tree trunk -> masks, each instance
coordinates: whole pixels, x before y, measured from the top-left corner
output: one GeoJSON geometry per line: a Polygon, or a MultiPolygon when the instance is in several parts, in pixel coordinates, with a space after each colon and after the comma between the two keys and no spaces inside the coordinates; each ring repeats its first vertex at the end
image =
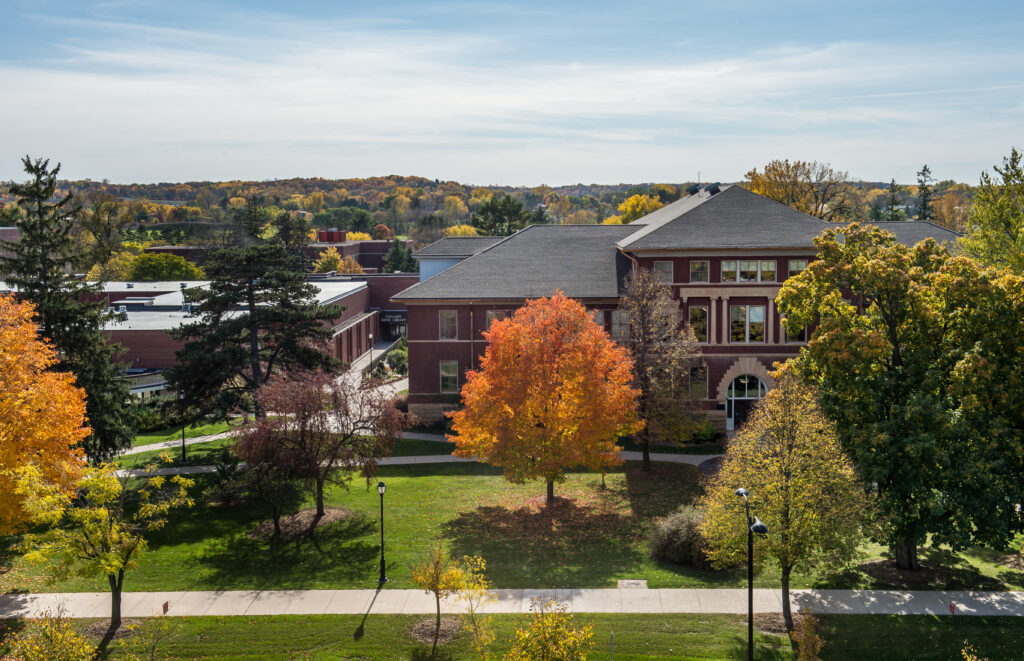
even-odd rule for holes
{"type": "Polygon", "coordinates": [[[547,480],[546,505],[547,507],[551,507],[554,503],[554,480],[547,480]]]}
{"type": "Polygon", "coordinates": [[[784,565],[781,569],[782,604],[783,614],[787,632],[791,632],[795,630],[791,609],[789,588],[791,568],[789,565],[784,565]]]}
{"type": "Polygon", "coordinates": [[[116,631],[121,625],[121,609],[123,578],[124,574],[123,570],[119,570],[116,576],[112,574],[108,576],[108,582],[110,586],[111,594],[111,610],[110,627],[112,631],[116,631]]]}
{"type": "Polygon", "coordinates": [[[435,651],[438,643],[439,633],[441,623],[440,612],[440,596],[438,592],[435,592],[436,608],[436,617],[435,634],[433,644],[433,651],[435,651]]]}
{"type": "Polygon", "coordinates": [[[317,521],[318,521],[325,515],[324,496],[324,480],[320,479],[316,481],[316,493],[315,497],[316,503],[316,513],[314,523],[314,528],[317,521]]]}
{"type": "Polygon", "coordinates": [[[908,570],[918,570],[920,567],[917,556],[917,545],[913,535],[910,533],[896,543],[894,548],[897,566],[901,569],[908,570]]]}
{"type": "Polygon", "coordinates": [[[640,440],[642,451],[642,471],[650,471],[651,469],[649,434],[646,426],[640,433],[640,440]]]}

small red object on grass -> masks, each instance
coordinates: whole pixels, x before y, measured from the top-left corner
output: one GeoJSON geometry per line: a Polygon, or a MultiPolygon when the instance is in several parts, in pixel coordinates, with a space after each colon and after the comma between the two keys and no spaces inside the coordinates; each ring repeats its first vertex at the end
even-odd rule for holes
{"type": "Polygon", "coordinates": [[[955,606],[953,601],[950,601],[949,606],[949,610],[951,615],[955,615],[955,606]]]}
{"type": "MultiPolygon", "coordinates": [[[[167,613],[169,609],[169,601],[165,601],[162,606],[162,610],[163,614],[167,614],[167,613]]],[[[952,605],[951,603],[951,607],[952,609],[952,605]]]]}

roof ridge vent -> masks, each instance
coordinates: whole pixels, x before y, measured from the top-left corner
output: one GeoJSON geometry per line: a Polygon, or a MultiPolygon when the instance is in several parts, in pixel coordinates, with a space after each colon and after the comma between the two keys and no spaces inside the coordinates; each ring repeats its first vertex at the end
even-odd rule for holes
{"type": "Polygon", "coordinates": [[[720,183],[716,182],[714,183],[708,184],[704,187],[704,191],[708,193],[710,197],[720,192],[721,192],[720,183]]]}

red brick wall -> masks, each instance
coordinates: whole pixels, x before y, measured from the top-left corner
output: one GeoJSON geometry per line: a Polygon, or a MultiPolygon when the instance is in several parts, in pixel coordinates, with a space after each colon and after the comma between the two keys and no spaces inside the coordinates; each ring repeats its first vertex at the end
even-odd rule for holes
{"type": "Polygon", "coordinates": [[[125,363],[127,367],[135,368],[162,369],[173,367],[176,363],[175,352],[183,347],[183,343],[175,340],[163,330],[121,330],[106,332],[111,341],[122,345],[122,351],[116,359],[125,363]]]}
{"type": "Polygon", "coordinates": [[[407,309],[404,304],[390,302],[392,296],[418,283],[419,279],[419,274],[381,274],[369,276],[366,279],[370,292],[369,306],[388,310],[407,309]]]}

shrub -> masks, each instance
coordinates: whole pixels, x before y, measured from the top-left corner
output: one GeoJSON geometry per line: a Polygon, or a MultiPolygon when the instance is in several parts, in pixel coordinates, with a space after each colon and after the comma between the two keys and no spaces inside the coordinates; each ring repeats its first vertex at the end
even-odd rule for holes
{"type": "Polygon", "coordinates": [[[651,557],[676,564],[701,568],[709,566],[704,553],[705,540],[699,529],[704,517],[703,511],[691,505],[683,505],[675,512],[658,522],[651,531],[649,538],[651,557]]]}
{"type": "Polygon", "coordinates": [[[24,661],[89,661],[94,658],[96,650],[87,639],[75,631],[70,620],[59,611],[55,614],[46,612],[25,631],[18,635],[10,644],[11,658],[20,659],[24,661]]]}

